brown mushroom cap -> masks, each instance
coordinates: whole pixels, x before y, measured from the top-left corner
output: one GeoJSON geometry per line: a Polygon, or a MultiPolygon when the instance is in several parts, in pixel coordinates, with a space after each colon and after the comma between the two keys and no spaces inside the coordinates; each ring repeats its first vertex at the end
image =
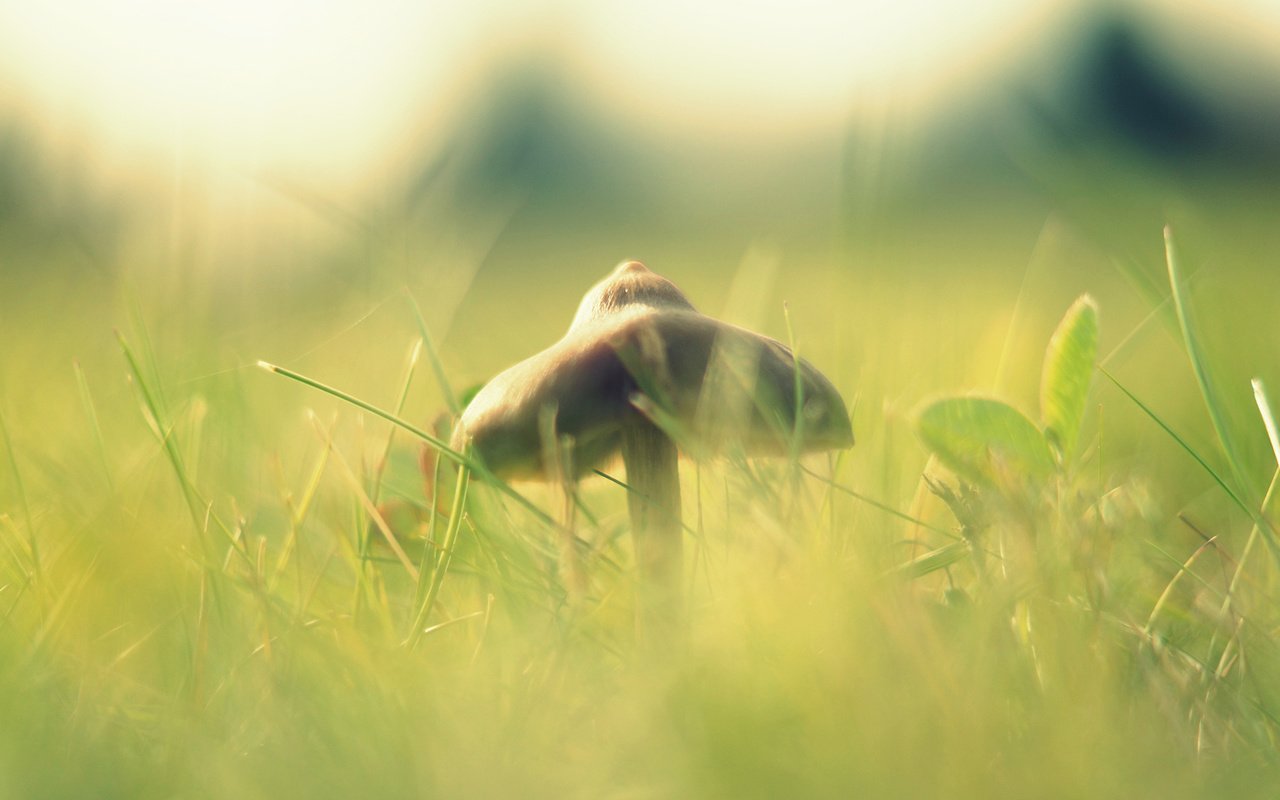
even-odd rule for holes
{"type": "Polygon", "coordinates": [[[504,371],[482,388],[465,410],[453,435],[452,446],[460,450],[469,440],[486,466],[501,478],[545,478],[539,418],[543,408],[554,408],[556,433],[573,437],[573,464],[578,476],[591,471],[619,451],[623,426],[637,414],[636,394],[647,396],[692,444],[705,453],[722,453],[739,446],[748,455],[771,455],[847,448],[854,443],[845,403],[828,379],[778,341],[700,314],[672,282],[629,260],[587,292],[566,335],[546,350],[504,371]],[[797,425],[797,371],[799,378],[800,419],[797,425]]]}

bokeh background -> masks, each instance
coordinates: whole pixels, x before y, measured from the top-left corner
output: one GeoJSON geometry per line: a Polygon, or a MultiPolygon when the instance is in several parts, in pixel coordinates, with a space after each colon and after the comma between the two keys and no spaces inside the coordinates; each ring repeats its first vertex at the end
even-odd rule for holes
{"type": "MultiPolygon", "coordinates": [[[[3,401],[18,419],[25,408],[80,415],[70,364],[78,359],[94,385],[119,384],[114,330],[133,320],[148,329],[165,362],[196,392],[250,382],[257,405],[279,395],[245,373],[259,357],[305,369],[323,363],[328,379],[359,394],[378,385],[413,334],[398,299],[406,288],[416,297],[455,384],[470,386],[560,334],[582,291],[622,258],[638,258],[677,281],[704,310],[783,336],[782,302],[790,301],[803,351],[863,402],[856,428],[872,451],[883,426],[932,393],[975,388],[1033,401],[1041,343],[1070,298],[1089,290],[1102,300],[1109,353],[1172,399],[1191,391],[1190,376],[1164,362],[1175,342],[1147,317],[1165,282],[1160,228],[1171,223],[1182,240],[1197,289],[1232,311],[1212,324],[1237,391],[1271,362],[1232,365],[1242,340],[1275,349],[1277,332],[1264,324],[1277,289],[1276,177],[1280,174],[1280,13],[1271,2],[981,2],[652,4],[446,4],[138,3],[4,3],[0,17],[0,249],[4,340],[3,401]]],[[[441,407],[428,386],[417,413],[441,407]]]]}
{"type": "MultiPolygon", "coordinates": [[[[1018,660],[976,631],[934,640],[933,613],[857,581],[903,562],[914,529],[846,496],[837,507],[843,533],[799,557],[762,497],[706,511],[720,582],[701,595],[705,640],[669,681],[642,681],[624,666],[630,608],[611,599],[623,578],[603,578],[587,623],[557,611],[554,567],[521,555],[542,533],[508,537],[515,575],[470,563],[442,597],[454,619],[427,656],[402,653],[390,634],[415,597],[364,553],[364,514],[335,466],[316,474],[314,521],[290,517],[330,438],[365,483],[381,488],[385,425],[254,366],[266,358],[388,407],[396,405],[406,352],[423,331],[406,297],[414,297],[454,389],[469,388],[558,338],[584,290],[622,259],[637,258],[678,283],[701,310],[794,342],[849,400],[858,446],[839,461],[837,481],[906,513],[954,524],[919,480],[930,460],[911,429],[912,411],[938,395],[980,391],[1034,410],[1045,343],[1070,301],[1088,291],[1102,308],[1102,363],[1215,468],[1224,464],[1171,313],[1162,228],[1173,229],[1253,495],[1261,496],[1276,465],[1248,380],[1280,385],[1280,6],[1272,0],[981,0],[476,3],[0,0],[0,533],[5,542],[0,716],[19,721],[0,737],[0,795],[279,796],[281,792],[494,795],[514,789],[586,796],[737,796],[870,791],[881,796],[1166,793],[1260,789],[1275,760],[1249,747],[1266,737],[1190,722],[1211,700],[1127,701],[1127,656],[1076,672],[1073,646],[1098,653],[1097,640],[1065,623],[1037,692],[1018,660]],[[173,442],[210,509],[300,584],[261,590],[229,554],[220,571],[199,558],[164,442],[173,442]],[[229,610],[205,622],[220,585],[229,610]],[[165,419],[139,407],[147,390],[165,419]],[[142,365],[129,368],[118,334],[142,365]]],[[[1123,485],[1134,522],[1127,566],[1112,577],[1149,611],[1181,561],[1216,534],[1238,554],[1250,526],[1179,444],[1109,382],[1096,379],[1087,428],[1086,469],[1105,486],[1123,485]]],[[[626,565],[625,514],[617,488],[596,480],[583,487],[601,551],[626,565]]],[[[384,496],[425,507],[416,447],[396,439],[384,496]]],[[[444,394],[424,366],[403,400],[404,417],[427,424],[445,409],[444,394]]],[[[1169,605],[1186,633],[1205,602],[1186,583],[1169,605]]],[[[709,469],[729,497],[747,484],[709,469]]]]}
{"type": "MultiPolygon", "coordinates": [[[[920,347],[950,349],[961,367],[977,336],[1005,337],[1023,285],[1069,283],[1043,301],[1046,311],[1074,291],[1102,292],[1126,270],[1161,284],[1161,226],[1174,223],[1197,258],[1249,276],[1212,282],[1257,297],[1270,285],[1275,176],[1280,164],[1279,12],[1265,0],[1236,3],[949,3],[915,0],[910,3],[685,4],[324,4],[5,3],[0,20],[0,250],[4,258],[5,340],[29,344],[29,365],[6,357],[6,403],[33,402],[32,385],[52,385],[71,356],[95,365],[124,304],[133,303],[186,346],[219,352],[221,370],[251,364],[253,357],[302,355],[406,287],[418,296],[459,383],[480,380],[562,327],[581,289],[627,256],[674,277],[706,310],[781,330],[780,302],[790,300],[818,350],[838,342],[850,382],[874,377],[874,358],[911,361],[920,347]],[[535,297],[512,324],[512,297],[535,297]],[[743,269],[744,284],[734,297],[726,289],[743,269]],[[981,312],[964,304],[974,297],[989,298],[981,312]]],[[[907,403],[937,381],[885,387],[907,403]]],[[[1107,314],[1122,314],[1133,293],[1105,297],[1107,314]]],[[[960,373],[946,377],[989,385],[998,376],[960,373]]]]}

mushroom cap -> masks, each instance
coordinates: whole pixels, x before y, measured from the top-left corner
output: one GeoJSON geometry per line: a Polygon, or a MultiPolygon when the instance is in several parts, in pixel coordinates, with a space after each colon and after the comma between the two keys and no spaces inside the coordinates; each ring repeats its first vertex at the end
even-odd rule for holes
{"type": "Polygon", "coordinates": [[[854,443],[845,403],[828,379],[778,341],[700,314],[674,284],[635,261],[628,261],[587,292],[566,335],[545,350],[505,370],[484,386],[468,405],[454,431],[452,446],[459,450],[469,442],[489,470],[504,478],[546,478],[540,419],[544,407],[553,409],[556,434],[572,437],[572,460],[577,476],[589,472],[619,451],[623,427],[641,413],[637,406],[654,406],[679,443],[701,454],[712,455],[740,448],[746,455],[773,455],[847,448],[854,443]]]}

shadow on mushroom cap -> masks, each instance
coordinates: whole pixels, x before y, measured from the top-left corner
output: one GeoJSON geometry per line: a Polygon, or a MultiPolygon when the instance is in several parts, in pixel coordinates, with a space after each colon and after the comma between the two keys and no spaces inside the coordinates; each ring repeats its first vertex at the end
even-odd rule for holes
{"type": "Polygon", "coordinates": [[[481,460],[498,476],[506,478],[545,478],[539,418],[543,408],[554,408],[556,434],[572,438],[574,472],[580,476],[601,465],[620,449],[622,428],[638,415],[636,395],[646,396],[675,430],[677,442],[696,455],[712,455],[740,450],[748,455],[778,455],[847,448],[854,442],[844,401],[826,377],[778,341],[700,314],[674,284],[633,261],[625,262],[586,294],[566,335],[547,349],[507,369],[483,387],[462,414],[451,444],[460,450],[469,439],[481,460]],[[797,373],[799,378],[799,421],[797,417],[797,373]]]}

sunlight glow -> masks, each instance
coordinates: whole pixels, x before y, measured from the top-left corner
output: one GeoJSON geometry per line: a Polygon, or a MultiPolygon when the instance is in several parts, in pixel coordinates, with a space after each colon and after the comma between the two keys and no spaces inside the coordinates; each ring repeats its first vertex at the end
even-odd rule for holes
{"type": "MultiPolygon", "coordinates": [[[[7,0],[0,13],[0,112],[17,108],[40,123],[47,139],[98,152],[181,152],[244,168],[281,164],[308,170],[365,170],[399,148],[421,146],[420,135],[447,127],[450,110],[480,94],[498,70],[520,62],[520,49],[536,51],[564,67],[572,90],[586,88],[593,103],[639,127],[732,134],[737,140],[839,123],[858,109],[926,107],[1033,37],[1052,33],[1053,14],[1070,17],[1070,0],[850,0],[836,4],[827,0],[610,3],[576,0],[537,2],[419,3],[402,0],[357,2],[162,0],[7,0]]],[[[1280,20],[1273,0],[1247,0],[1256,7],[1229,18],[1237,29],[1268,29],[1248,20],[1280,20]]],[[[1159,19],[1166,0],[1133,0],[1159,19]]],[[[1209,9],[1207,2],[1186,0],[1186,7],[1209,9]]]]}
{"type": "Polygon", "coordinates": [[[279,160],[319,163],[360,158],[383,143],[389,131],[421,111],[415,98],[426,96],[448,75],[469,37],[463,27],[474,20],[446,8],[408,2],[355,3],[312,3],[305,0],[228,0],[172,3],[165,0],[128,0],[107,4],[84,0],[53,0],[0,6],[0,69],[19,78],[20,91],[69,136],[86,124],[109,147],[182,147],[192,152],[240,164],[279,160]]]}

